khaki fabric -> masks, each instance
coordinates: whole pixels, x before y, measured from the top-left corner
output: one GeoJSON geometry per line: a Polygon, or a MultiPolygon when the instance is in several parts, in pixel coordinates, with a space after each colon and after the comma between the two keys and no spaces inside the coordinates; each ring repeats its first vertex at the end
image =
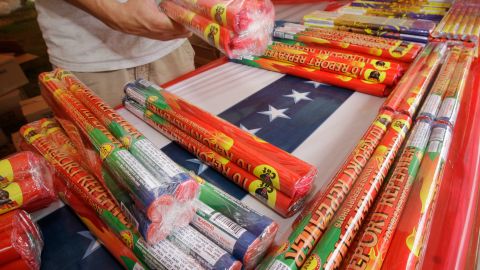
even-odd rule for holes
{"type": "Polygon", "coordinates": [[[128,82],[136,79],[143,78],[154,82],[158,84],[163,84],[193,70],[194,70],[194,50],[188,41],[169,54],[154,62],[133,68],[102,72],[73,72],[78,78],[107,102],[110,106],[114,107],[120,105],[124,96],[123,87],[128,82]]]}

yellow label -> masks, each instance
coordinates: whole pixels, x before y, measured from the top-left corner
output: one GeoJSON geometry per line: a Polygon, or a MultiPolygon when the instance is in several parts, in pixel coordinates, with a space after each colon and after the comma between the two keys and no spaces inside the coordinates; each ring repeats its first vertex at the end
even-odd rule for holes
{"type": "Polygon", "coordinates": [[[158,96],[149,96],[147,99],[148,102],[152,103],[158,100],[158,96]]]}
{"type": "Polygon", "coordinates": [[[265,165],[260,165],[256,167],[253,171],[253,174],[258,177],[264,182],[270,185],[271,185],[277,189],[280,190],[280,182],[279,180],[280,178],[276,169],[268,165],[263,164],[265,165]]]}
{"type": "Polygon", "coordinates": [[[386,73],[385,72],[371,69],[367,69],[364,74],[364,79],[368,81],[374,81],[379,83],[383,83],[386,77],[386,73]]]}
{"type": "Polygon", "coordinates": [[[24,130],[23,136],[28,143],[31,144],[39,138],[42,137],[42,134],[37,133],[36,129],[32,128],[28,128],[24,130]]]}
{"type": "Polygon", "coordinates": [[[412,48],[413,47],[413,43],[408,42],[398,41],[396,44],[389,49],[390,54],[394,57],[398,58],[402,57],[408,53],[412,48]]]}
{"type": "Polygon", "coordinates": [[[14,174],[13,169],[11,165],[10,161],[5,159],[6,160],[0,160],[0,187],[4,187],[5,186],[9,183],[13,181],[14,174]]]}
{"type": "Polygon", "coordinates": [[[314,254],[312,254],[307,260],[302,267],[302,269],[309,270],[317,270],[322,269],[322,264],[321,260],[318,255],[314,254]]]}
{"type": "Polygon", "coordinates": [[[130,148],[132,141],[132,140],[131,136],[127,136],[129,135],[122,137],[121,140],[122,144],[127,148],[130,148]]]}
{"type": "Polygon", "coordinates": [[[221,3],[214,5],[211,9],[211,17],[214,21],[223,26],[227,26],[227,20],[226,16],[227,12],[226,13],[227,9],[225,5],[221,3]]]}
{"type": "Polygon", "coordinates": [[[53,121],[49,120],[45,120],[47,121],[43,122],[41,126],[42,130],[46,129],[46,133],[47,135],[59,130],[60,129],[57,123],[53,121]]]}
{"type": "Polygon", "coordinates": [[[23,196],[22,191],[18,183],[12,183],[2,189],[0,189],[0,214],[3,214],[12,210],[20,207],[23,203],[23,196]]]}
{"type": "Polygon", "coordinates": [[[248,189],[251,195],[255,196],[258,199],[268,204],[271,208],[275,208],[277,195],[276,194],[277,191],[271,186],[266,184],[260,180],[255,180],[249,185],[248,189]]]}
{"type": "Polygon", "coordinates": [[[370,48],[369,50],[369,54],[375,55],[377,56],[381,56],[382,54],[382,50],[378,48],[370,48]]]}
{"type": "Polygon", "coordinates": [[[126,230],[121,232],[120,231],[120,235],[123,240],[122,243],[123,241],[128,248],[133,249],[133,236],[131,232],[126,230]]]}
{"type": "Polygon", "coordinates": [[[392,63],[379,60],[371,60],[371,62],[369,62],[379,70],[389,70],[391,68],[391,64],[392,63]]]}
{"type": "Polygon", "coordinates": [[[234,140],[230,137],[220,132],[215,132],[212,138],[210,138],[209,142],[218,145],[222,147],[222,149],[229,150],[233,147],[234,144],[234,140]]]}
{"type": "Polygon", "coordinates": [[[394,130],[403,135],[405,135],[406,131],[405,132],[405,127],[408,129],[410,127],[410,123],[406,120],[402,119],[396,119],[391,125],[394,130]]]}
{"type": "Polygon", "coordinates": [[[345,82],[351,81],[353,78],[348,76],[340,75],[336,75],[336,79],[337,78],[345,82]]]}
{"type": "Polygon", "coordinates": [[[216,23],[210,23],[205,29],[204,34],[204,38],[212,45],[217,46],[215,47],[220,47],[220,25],[216,23]]]}
{"type": "Polygon", "coordinates": [[[104,143],[106,144],[101,145],[100,150],[100,156],[102,160],[103,160],[111,154],[115,147],[113,144],[109,143],[104,143]]]}

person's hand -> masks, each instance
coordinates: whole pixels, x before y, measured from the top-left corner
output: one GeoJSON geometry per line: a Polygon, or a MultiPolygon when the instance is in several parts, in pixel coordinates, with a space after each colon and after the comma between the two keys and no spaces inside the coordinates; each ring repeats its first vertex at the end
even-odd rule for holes
{"type": "Polygon", "coordinates": [[[129,0],[124,3],[121,3],[115,0],[69,0],[69,2],[79,7],[93,15],[110,27],[115,30],[130,34],[146,37],[159,40],[169,40],[191,36],[191,34],[186,28],[167,17],[158,7],[154,0],[129,0]]]}

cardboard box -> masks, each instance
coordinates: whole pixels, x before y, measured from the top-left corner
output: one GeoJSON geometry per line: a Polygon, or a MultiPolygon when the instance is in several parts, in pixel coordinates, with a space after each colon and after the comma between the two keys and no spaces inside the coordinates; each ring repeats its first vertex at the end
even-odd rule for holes
{"type": "Polygon", "coordinates": [[[19,132],[16,132],[11,134],[11,140],[14,146],[16,151],[18,152],[22,151],[21,147],[20,146],[23,139],[19,132]]]}
{"type": "Polygon", "coordinates": [[[15,58],[10,56],[0,55],[0,95],[3,95],[14,89],[18,88],[28,83],[28,81],[26,77],[19,64],[15,60],[15,58]]]}
{"type": "Polygon", "coordinates": [[[37,96],[32,98],[20,101],[22,113],[27,122],[32,122],[38,120],[42,118],[49,117],[53,114],[50,108],[41,96],[37,96]]]}
{"type": "Polygon", "coordinates": [[[23,116],[20,104],[21,96],[21,92],[18,88],[13,90],[5,94],[0,95],[0,126],[4,131],[8,133],[17,130],[21,125],[25,123],[25,120],[23,116]]]}
{"type": "Polygon", "coordinates": [[[6,135],[2,129],[0,127],[0,146],[3,146],[7,144],[8,143],[9,143],[8,139],[6,135]]]}

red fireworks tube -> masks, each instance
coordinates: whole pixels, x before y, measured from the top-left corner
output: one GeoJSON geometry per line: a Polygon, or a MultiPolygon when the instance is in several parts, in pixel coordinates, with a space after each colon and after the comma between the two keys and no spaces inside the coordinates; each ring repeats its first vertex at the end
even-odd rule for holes
{"type": "Polygon", "coordinates": [[[40,157],[31,152],[26,151],[24,152],[16,153],[0,161],[0,187],[3,187],[14,181],[20,181],[25,178],[30,178],[35,175],[41,174],[44,167],[46,165],[40,157]]]}
{"type": "Polygon", "coordinates": [[[2,229],[0,235],[0,269],[40,269],[40,257],[43,246],[43,239],[38,228],[27,213],[21,210],[16,210],[9,213],[2,215],[0,219],[0,228],[2,229]]]}

